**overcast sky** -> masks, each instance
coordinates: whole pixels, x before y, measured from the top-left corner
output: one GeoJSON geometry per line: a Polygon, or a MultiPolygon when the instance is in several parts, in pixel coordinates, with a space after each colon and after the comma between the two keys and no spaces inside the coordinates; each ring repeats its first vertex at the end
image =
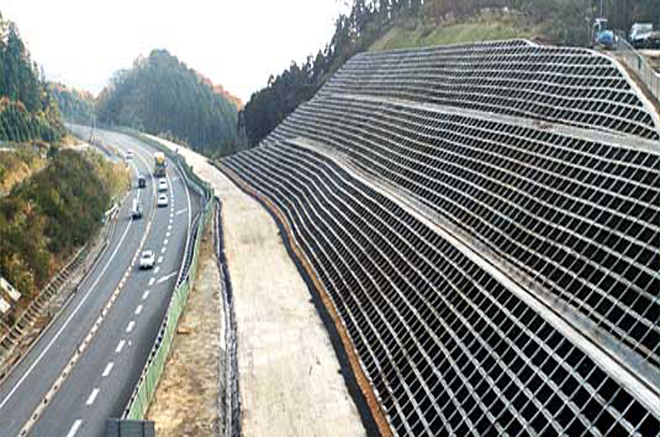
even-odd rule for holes
{"type": "Polygon", "coordinates": [[[0,0],[0,10],[5,18],[16,22],[32,56],[44,69],[48,78],[96,93],[100,91],[115,70],[131,67],[133,60],[140,54],[147,55],[152,48],[166,48],[184,62],[245,101],[252,93],[265,85],[270,74],[278,74],[294,60],[300,63],[310,54],[315,53],[329,42],[333,32],[335,18],[347,9],[345,0],[0,0]]]}

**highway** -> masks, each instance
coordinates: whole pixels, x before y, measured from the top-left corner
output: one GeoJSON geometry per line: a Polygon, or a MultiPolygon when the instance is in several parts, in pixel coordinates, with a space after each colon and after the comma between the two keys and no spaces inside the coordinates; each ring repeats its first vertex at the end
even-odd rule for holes
{"type": "Polygon", "coordinates": [[[189,238],[190,223],[201,210],[201,200],[194,190],[189,190],[174,163],[168,162],[168,207],[156,207],[156,179],[151,177],[154,149],[128,136],[96,129],[94,136],[124,152],[131,149],[135,156],[129,162],[132,168],[132,190],[120,210],[117,224],[108,246],[69,302],[7,378],[0,384],[0,436],[17,436],[29,424],[31,436],[95,436],[104,434],[106,418],[120,416],[128,401],[157,335],[177,279],[189,238]],[[138,271],[135,255],[143,250],[154,250],[157,262],[154,270],[138,271]],[[141,199],[145,213],[141,221],[129,218],[133,198],[141,199]],[[90,341],[84,342],[114,293],[117,297],[90,341]],[[147,175],[147,188],[137,189],[137,173],[147,175]],[[84,348],[72,369],[61,375],[80,347],[84,348]],[[44,400],[50,392],[50,401],[44,405],[44,400]],[[123,287],[117,292],[123,278],[123,287]],[[39,411],[38,418],[32,418],[39,411]]]}

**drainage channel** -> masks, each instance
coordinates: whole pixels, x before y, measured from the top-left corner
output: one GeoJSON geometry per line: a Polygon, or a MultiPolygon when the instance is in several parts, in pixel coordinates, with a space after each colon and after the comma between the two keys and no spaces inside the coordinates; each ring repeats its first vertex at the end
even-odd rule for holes
{"type": "Polygon", "coordinates": [[[238,373],[236,319],[233,302],[233,292],[224,250],[224,237],[222,223],[222,203],[216,198],[215,218],[215,249],[221,284],[221,288],[225,325],[225,332],[226,354],[224,375],[225,379],[225,387],[224,398],[219,401],[224,405],[225,421],[225,437],[240,437],[240,403],[238,373]]]}

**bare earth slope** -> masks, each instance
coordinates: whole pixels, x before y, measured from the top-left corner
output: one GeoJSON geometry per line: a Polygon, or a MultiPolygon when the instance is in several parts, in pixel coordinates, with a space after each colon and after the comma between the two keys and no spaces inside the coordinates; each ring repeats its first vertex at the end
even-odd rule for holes
{"type": "MultiPolygon", "coordinates": [[[[247,436],[263,435],[318,436],[363,435],[365,432],[356,407],[339,372],[339,363],[322,322],[311,301],[307,287],[287,253],[275,223],[264,208],[238,188],[200,155],[182,147],[177,147],[200,177],[210,183],[223,203],[223,222],[227,261],[233,286],[237,323],[239,380],[242,414],[242,433],[247,436]]],[[[175,144],[152,137],[169,147],[177,148],[175,144]]]]}

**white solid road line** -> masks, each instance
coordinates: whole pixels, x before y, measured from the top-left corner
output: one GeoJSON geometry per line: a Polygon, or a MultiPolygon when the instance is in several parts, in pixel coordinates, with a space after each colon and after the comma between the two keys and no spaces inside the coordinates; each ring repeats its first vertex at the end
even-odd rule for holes
{"type": "Polygon", "coordinates": [[[70,430],[66,436],[67,437],[74,437],[82,424],[82,420],[81,419],[77,419],[79,420],[76,420],[70,430]]]}
{"type": "Polygon", "coordinates": [[[142,300],[146,300],[148,298],[150,291],[148,290],[144,292],[142,296],[142,300]]]}
{"type": "Polygon", "coordinates": [[[140,304],[136,309],[135,311],[135,315],[139,315],[141,312],[143,308],[143,305],[140,304]]]}
{"type": "Polygon", "coordinates": [[[135,325],[135,323],[134,321],[130,321],[126,329],[126,333],[130,333],[133,329],[135,325]]]}
{"type": "Polygon", "coordinates": [[[126,342],[125,340],[121,340],[118,344],[118,345],[115,351],[116,353],[120,353],[124,346],[126,342]]]}
{"type": "Polygon", "coordinates": [[[151,286],[153,285],[155,281],[155,277],[152,277],[149,282],[148,285],[151,286]]]}
{"type": "Polygon", "coordinates": [[[99,388],[94,388],[87,400],[86,405],[92,405],[96,399],[97,396],[99,392],[99,388]]]}
{"type": "Polygon", "coordinates": [[[114,362],[109,362],[105,368],[102,374],[102,375],[103,378],[108,377],[114,365],[114,362]]]}
{"type": "Polygon", "coordinates": [[[0,403],[0,410],[5,406],[22,384],[31,374],[34,369],[41,361],[81,309],[99,282],[104,276],[106,271],[112,263],[119,250],[122,246],[125,239],[134,221],[130,221],[125,230],[118,244],[108,260],[106,264],[81,300],[59,329],[45,347],[3,400],[0,403]]]}

